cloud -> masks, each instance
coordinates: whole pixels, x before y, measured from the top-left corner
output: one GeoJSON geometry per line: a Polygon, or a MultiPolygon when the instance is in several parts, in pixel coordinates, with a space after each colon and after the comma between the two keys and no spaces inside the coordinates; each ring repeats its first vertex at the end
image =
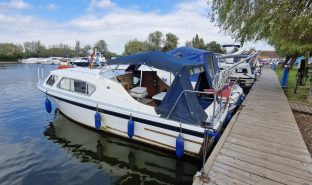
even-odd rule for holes
{"type": "Polygon", "coordinates": [[[19,9],[17,10],[27,9],[32,7],[31,4],[28,3],[22,0],[12,0],[10,1],[4,2],[0,2],[0,9],[19,9]]]}
{"type": "Polygon", "coordinates": [[[53,3],[49,3],[51,4],[48,4],[47,8],[49,9],[47,10],[54,10],[58,8],[59,7],[55,4],[53,3]]]}
{"type": "Polygon", "coordinates": [[[104,9],[117,7],[117,5],[110,0],[91,0],[91,1],[87,10],[90,12],[95,11],[97,10],[95,9],[104,9]]]}
{"type": "MultiPolygon", "coordinates": [[[[119,7],[114,3],[108,0],[91,0],[85,15],[63,22],[53,22],[31,16],[0,14],[0,32],[1,42],[12,42],[21,43],[25,41],[39,40],[48,45],[62,42],[73,46],[78,39],[83,44],[89,44],[93,45],[98,40],[103,39],[107,42],[110,50],[121,54],[124,48],[124,44],[131,39],[145,40],[149,33],[159,30],[164,34],[170,32],[176,34],[179,38],[180,46],[184,45],[187,40],[191,40],[197,32],[207,42],[216,41],[222,44],[231,44],[235,42],[228,36],[227,36],[211,23],[207,16],[207,6],[206,2],[201,0],[179,3],[173,9],[167,13],[159,13],[158,11],[148,12],[141,11],[136,8],[129,8],[127,9],[119,7]],[[91,12],[90,7],[94,7],[97,5],[91,12]]],[[[247,49],[254,47],[257,49],[270,49],[272,48],[263,42],[258,43],[246,43],[247,49]]]]}

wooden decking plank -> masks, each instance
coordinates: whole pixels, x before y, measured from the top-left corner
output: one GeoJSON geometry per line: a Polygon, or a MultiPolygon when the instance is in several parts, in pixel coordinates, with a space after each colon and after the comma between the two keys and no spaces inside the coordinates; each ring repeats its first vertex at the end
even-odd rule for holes
{"type": "Polygon", "coordinates": [[[230,166],[234,166],[238,168],[253,174],[255,174],[264,178],[270,179],[270,180],[282,183],[283,184],[287,184],[291,185],[298,184],[306,184],[308,185],[311,181],[306,180],[302,179],[282,173],[273,170],[260,166],[250,163],[224,155],[220,153],[216,159],[216,161],[230,165],[230,166]]]}
{"type": "Polygon", "coordinates": [[[235,116],[235,121],[231,121],[225,132],[209,158],[205,166],[205,172],[209,177],[213,176],[215,180],[214,184],[237,184],[241,183],[252,184],[312,184],[312,160],[303,139],[293,114],[292,109],[301,107],[289,103],[280,85],[275,72],[269,69],[264,69],[260,79],[255,83],[243,104],[245,104],[240,113],[235,116]],[[227,178],[224,181],[223,177],[227,178]]]}
{"type": "Polygon", "coordinates": [[[218,185],[222,185],[234,184],[241,185],[247,185],[249,184],[245,183],[244,182],[234,178],[230,177],[226,175],[221,172],[217,171],[214,170],[216,169],[211,169],[209,173],[209,176],[210,180],[208,180],[214,184],[218,185]]]}
{"type": "Polygon", "coordinates": [[[293,118],[290,118],[276,119],[275,120],[270,118],[269,116],[257,115],[252,115],[246,112],[245,112],[241,114],[241,118],[243,119],[247,119],[247,120],[251,118],[253,120],[248,120],[250,121],[254,120],[259,122],[262,123],[262,122],[265,123],[277,124],[282,126],[285,125],[292,127],[294,127],[293,122],[294,124],[295,120],[293,121],[290,120],[293,118]]]}
{"type": "Polygon", "coordinates": [[[249,184],[268,185],[274,185],[281,184],[281,183],[265,178],[259,176],[242,170],[226,164],[222,163],[216,161],[213,167],[211,168],[213,169],[217,172],[219,172],[225,174],[226,174],[231,177],[239,180],[249,184]]]}
{"type": "Polygon", "coordinates": [[[239,145],[229,143],[225,143],[223,146],[223,148],[225,148],[240,152],[243,152],[251,156],[258,156],[266,158],[269,161],[275,162],[276,163],[283,164],[287,166],[295,168],[306,171],[312,174],[312,164],[310,163],[303,162],[292,159],[285,157],[277,155],[272,154],[265,152],[249,148],[239,145]]]}
{"type": "Polygon", "coordinates": [[[239,120],[240,124],[235,127],[235,128],[239,128],[251,130],[256,130],[262,132],[263,130],[268,131],[271,133],[276,134],[286,135],[290,135],[298,137],[301,137],[301,135],[298,130],[298,133],[296,128],[288,128],[277,126],[273,124],[264,124],[255,122],[249,123],[251,122],[242,121],[240,118],[239,120]]]}
{"type": "Polygon", "coordinates": [[[311,159],[310,155],[307,150],[301,150],[295,149],[291,147],[274,143],[267,142],[256,139],[251,138],[242,136],[234,135],[231,132],[226,141],[227,142],[237,144],[243,146],[265,152],[291,158],[292,159],[304,162],[311,163],[311,159]]]}
{"type": "MultiPolygon", "coordinates": [[[[295,122],[294,118],[290,117],[286,117],[278,119],[276,118],[272,118],[267,115],[252,114],[252,113],[251,113],[246,112],[242,113],[241,117],[247,119],[251,118],[261,122],[268,122],[284,125],[296,126],[295,125],[291,124],[295,122]]],[[[278,115],[279,118],[282,115],[278,115]]]]}
{"type": "Polygon", "coordinates": [[[289,127],[279,126],[274,124],[260,123],[260,124],[257,122],[249,121],[241,119],[239,119],[240,123],[235,127],[249,127],[257,129],[257,128],[270,129],[278,131],[283,131],[288,133],[295,134],[300,136],[301,135],[298,129],[294,129],[289,127]]]}
{"type": "Polygon", "coordinates": [[[261,140],[263,141],[275,143],[283,145],[292,147],[295,149],[301,149],[305,150],[306,148],[306,147],[303,142],[293,140],[287,141],[287,137],[283,137],[279,135],[278,136],[270,135],[270,133],[260,132],[243,129],[233,128],[235,129],[232,129],[231,133],[252,138],[261,140]]]}
{"type": "Polygon", "coordinates": [[[220,152],[220,154],[244,161],[253,164],[278,172],[289,175],[290,176],[294,176],[294,177],[306,180],[312,180],[312,173],[299,169],[288,166],[283,164],[277,163],[263,156],[256,155],[252,155],[252,156],[247,153],[244,153],[240,151],[235,151],[229,148],[223,148],[220,152]]]}

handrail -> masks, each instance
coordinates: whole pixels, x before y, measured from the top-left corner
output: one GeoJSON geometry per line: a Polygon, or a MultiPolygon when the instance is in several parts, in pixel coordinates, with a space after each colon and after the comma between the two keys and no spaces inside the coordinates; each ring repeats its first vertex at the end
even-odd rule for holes
{"type": "Polygon", "coordinates": [[[212,85],[215,90],[219,90],[227,83],[228,79],[232,72],[234,68],[242,63],[243,63],[250,59],[254,58],[257,54],[257,53],[254,54],[233,65],[232,66],[221,71],[216,74],[214,79],[213,81],[213,85],[212,85]]]}
{"type": "MultiPolygon", "coordinates": [[[[177,100],[176,101],[174,105],[171,109],[167,117],[166,116],[167,121],[170,117],[173,111],[181,97],[183,93],[189,92],[193,93],[208,94],[214,94],[215,96],[216,92],[217,91],[213,92],[207,92],[201,91],[187,90],[183,90],[179,95],[177,100]]],[[[220,111],[218,113],[222,110],[220,108],[220,111]]],[[[222,103],[222,98],[221,101],[222,103]]],[[[215,113],[215,110],[214,111],[215,113]]]]}
{"type": "Polygon", "coordinates": [[[37,74],[38,80],[38,81],[42,80],[44,78],[43,71],[43,64],[41,64],[38,68],[37,74]]]}

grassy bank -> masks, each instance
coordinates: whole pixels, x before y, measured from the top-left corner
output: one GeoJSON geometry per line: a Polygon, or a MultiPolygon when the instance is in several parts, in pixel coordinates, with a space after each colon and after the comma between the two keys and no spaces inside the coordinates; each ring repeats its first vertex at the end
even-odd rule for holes
{"type": "MultiPolygon", "coordinates": [[[[310,86],[311,83],[308,78],[305,86],[298,86],[297,92],[295,95],[294,91],[296,83],[296,79],[297,69],[293,69],[291,70],[290,70],[286,88],[283,88],[286,95],[289,101],[301,103],[305,104],[312,105],[312,103],[306,100],[307,96],[310,86]]],[[[277,68],[276,71],[278,77],[281,82],[284,68],[277,68]]]]}

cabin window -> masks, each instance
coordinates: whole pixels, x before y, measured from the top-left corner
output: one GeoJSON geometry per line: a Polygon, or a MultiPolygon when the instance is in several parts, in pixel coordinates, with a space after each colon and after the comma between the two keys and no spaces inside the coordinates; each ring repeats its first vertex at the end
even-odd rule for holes
{"type": "Polygon", "coordinates": [[[71,79],[67,78],[63,78],[60,82],[59,84],[59,88],[67,90],[71,90],[74,88],[71,88],[71,79]]]}
{"type": "Polygon", "coordinates": [[[85,94],[90,96],[96,89],[95,86],[86,82],[79,80],[67,78],[63,78],[58,85],[58,87],[62,89],[71,91],[76,92],[81,94],[85,94]]]}
{"type": "Polygon", "coordinates": [[[236,73],[248,73],[248,70],[245,68],[238,68],[237,70],[236,68],[236,73]]]}
{"type": "Polygon", "coordinates": [[[55,75],[51,75],[47,81],[46,84],[50,86],[53,86],[54,84],[57,80],[57,76],[55,75]]]}
{"type": "Polygon", "coordinates": [[[90,95],[95,91],[95,86],[88,83],[87,84],[87,94],[90,95]]]}
{"type": "Polygon", "coordinates": [[[85,82],[78,80],[73,80],[74,86],[74,91],[77,92],[82,93],[86,93],[86,82],[85,82]]]}

